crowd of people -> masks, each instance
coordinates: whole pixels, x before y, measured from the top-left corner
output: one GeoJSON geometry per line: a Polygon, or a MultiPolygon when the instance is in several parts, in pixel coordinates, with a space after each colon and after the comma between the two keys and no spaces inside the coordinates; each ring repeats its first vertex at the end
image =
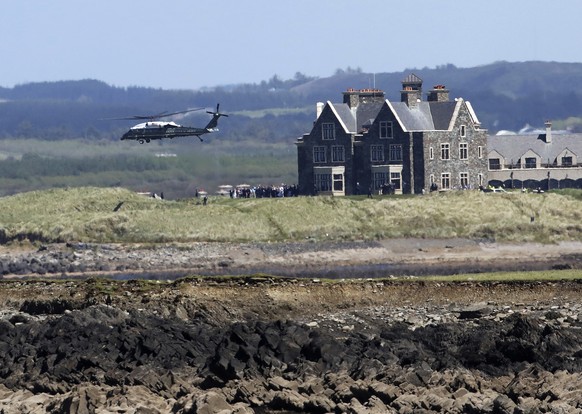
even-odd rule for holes
{"type": "Polygon", "coordinates": [[[279,186],[252,186],[236,187],[230,190],[229,194],[231,198],[266,198],[289,197],[294,197],[298,195],[298,189],[296,185],[290,185],[282,184],[279,186]]]}

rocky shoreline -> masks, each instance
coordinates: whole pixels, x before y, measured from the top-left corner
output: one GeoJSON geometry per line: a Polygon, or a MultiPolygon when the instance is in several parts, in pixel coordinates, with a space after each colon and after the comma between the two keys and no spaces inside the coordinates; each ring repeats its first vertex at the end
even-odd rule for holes
{"type": "Polygon", "coordinates": [[[57,245],[32,249],[0,250],[0,413],[387,413],[582,413],[582,283],[578,281],[530,282],[428,282],[416,277],[402,281],[369,278],[351,279],[341,269],[368,269],[371,264],[390,272],[399,264],[411,275],[411,269],[443,269],[455,273],[468,263],[475,272],[500,267],[579,268],[577,244],[517,246],[466,240],[409,240],[377,242],[269,244],[198,244],[163,246],[57,245]],[[296,272],[302,270],[332,274],[337,281],[322,280],[298,273],[292,278],[256,274],[259,268],[296,272]],[[190,277],[166,281],[177,276],[206,273],[216,275],[248,272],[252,276],[190,277]],[[135,274],[158,280],[124,279],[135,274]]]}

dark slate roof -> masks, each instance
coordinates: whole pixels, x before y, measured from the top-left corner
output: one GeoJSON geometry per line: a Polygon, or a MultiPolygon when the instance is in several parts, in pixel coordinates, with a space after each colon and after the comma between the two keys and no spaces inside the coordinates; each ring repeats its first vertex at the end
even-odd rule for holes
{"type": "Polygon", "coordinates": [[[347,104],[343,103],[333,103],[331,104],[342,121],[347,127],[349,132],[354,132],[358,133],[362,131],[363,127],[371,125],[377,116],[384,102],[368,102],[359,104],[356,111],[356,118],[354,114],[347,104]]]}
{"type": "MultiPolygon", "coordinates": [[[[425,101],[419,102],[417,106],[413,108],[409,108],[407,104],[403,102],[393,102],[385,101],[391,105],[395,113],[400,120],[407,131],[417,131],[448,130],[451,120],[455,113],[457,101],[437,102],[431,102],[425,101]]],[[[360,133],[364,127],[369,127],[375,120],[384,102],[370,102],[366,103],[361,103],[356,109],[356,119],[352,110],[346,103],[331,103],[338,116],[347,127],[349,132],[355,132],[360,133]]]]}
{"type": "Polygon", "coordinates": [[[551,143],[545,143],[545,134],[530,134],[526,135],[497,135],[488,137],[488,152],[496,151],[504,157],[507,162],[517,162],[527,151],[532,150],[541,157],[542,162],[553,161],[566,149],[574,153],[579,159],[582,158],[582,134],[552,134],[551,143]]]}
{"type": "Polygon", "coordinates": [[[410,131],[425,130],[434,130],[434,125],[431,114],[430,107],[427,102],[419,102],[417,106],[413,108],[409,108],[407,104],[403,102],[391,102],[391,104],[398,117],[406,130],[410,131]]]}
{"type": "Polygon", "coordinates": [[[347,104],[341,103],[331,103],[334,109],[350,133],[356,131],[356,122],[351,110],[347,104]]]}
{"type": "Polygon", "coordinates": [[[458,102],[452,101],[446,101],[444,102],[427,102],[430,106],[433,121],[435,130],[448,130],[451,120],[453,117],[457,103],[458,102]]]}
{"type": "Polygon", "coordinates": [[[373,123],[381,109],[384,104],[383,100],[382,102],[373,102],[361,103],[357,108],[356,118],[358,128],[356,132],[361,132],[363,125],[368,127],[373,123]]]}
{"type": "Polygon", "coordinates": [[[421,101],[416,107],[410,108],[405,102],[389,102],[404,127],[408,131],[421,131],[444,130],[448,130],[454,115],[458,102],[454,101],[439,102],[433,101],[421,101]]]}

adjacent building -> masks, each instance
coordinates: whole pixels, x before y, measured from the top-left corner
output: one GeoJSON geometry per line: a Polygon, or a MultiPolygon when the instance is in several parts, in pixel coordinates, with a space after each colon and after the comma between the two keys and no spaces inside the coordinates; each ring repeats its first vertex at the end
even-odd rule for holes
{"type": "Polygon", "coordinates": [[[488,153],[489,179],[491,184],[497,186],[503,185],[507,188],[551,189],[564,188],[582,188],[582,134],[575,134],[552,132],[552,123],[547,121],[545,133],[526,134],[516,135],[496,135],[488,138],[488,153]]]}
{"type": "Polygon", "coordinates": [[[449,90],[443,85],[434,86],[423,101],[422,80],[412,73],[402,81],[401,102],[392,102],[386,99],[383,91],[376,89],[347,90],[343,95],[343,103],[317,103],[317,116],[311,132],[297,139],[299,191],[303,194],[344,195],[384,191],[419,194],[432,189],[463,189],[476,188],[487,183],[487,130],[483,129],[470,103],[462,98],[449,99],[449,90]]]}

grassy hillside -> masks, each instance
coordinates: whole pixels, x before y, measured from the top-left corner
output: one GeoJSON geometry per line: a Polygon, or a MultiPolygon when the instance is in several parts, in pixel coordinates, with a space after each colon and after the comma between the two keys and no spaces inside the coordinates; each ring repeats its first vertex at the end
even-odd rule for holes
{"type": "Polygon", "coordinates": [[[453,192],[416,196],[397,196],[369,199],[358,197],[335,198],[327,197],[307,197],[276,199],[235,199],[211,197],[206,207],[197,199],[172,201],[149,198],[121,188],[108,189],[85,187],[31,192],[0,198],[0,235],[4,242],[27,239],[32,241],[51,242],[79,241],[86,242],[143,242],[147,243],[201,241],[303,241],[376,239],[401,237],[444,238],[460,237],[493,239],[500,241],[521,241],[554,242],[564,240],[582,240],[582,215],[580,192],[571,192],[536,194],[488,194],[476,192],[453,192]]]}

